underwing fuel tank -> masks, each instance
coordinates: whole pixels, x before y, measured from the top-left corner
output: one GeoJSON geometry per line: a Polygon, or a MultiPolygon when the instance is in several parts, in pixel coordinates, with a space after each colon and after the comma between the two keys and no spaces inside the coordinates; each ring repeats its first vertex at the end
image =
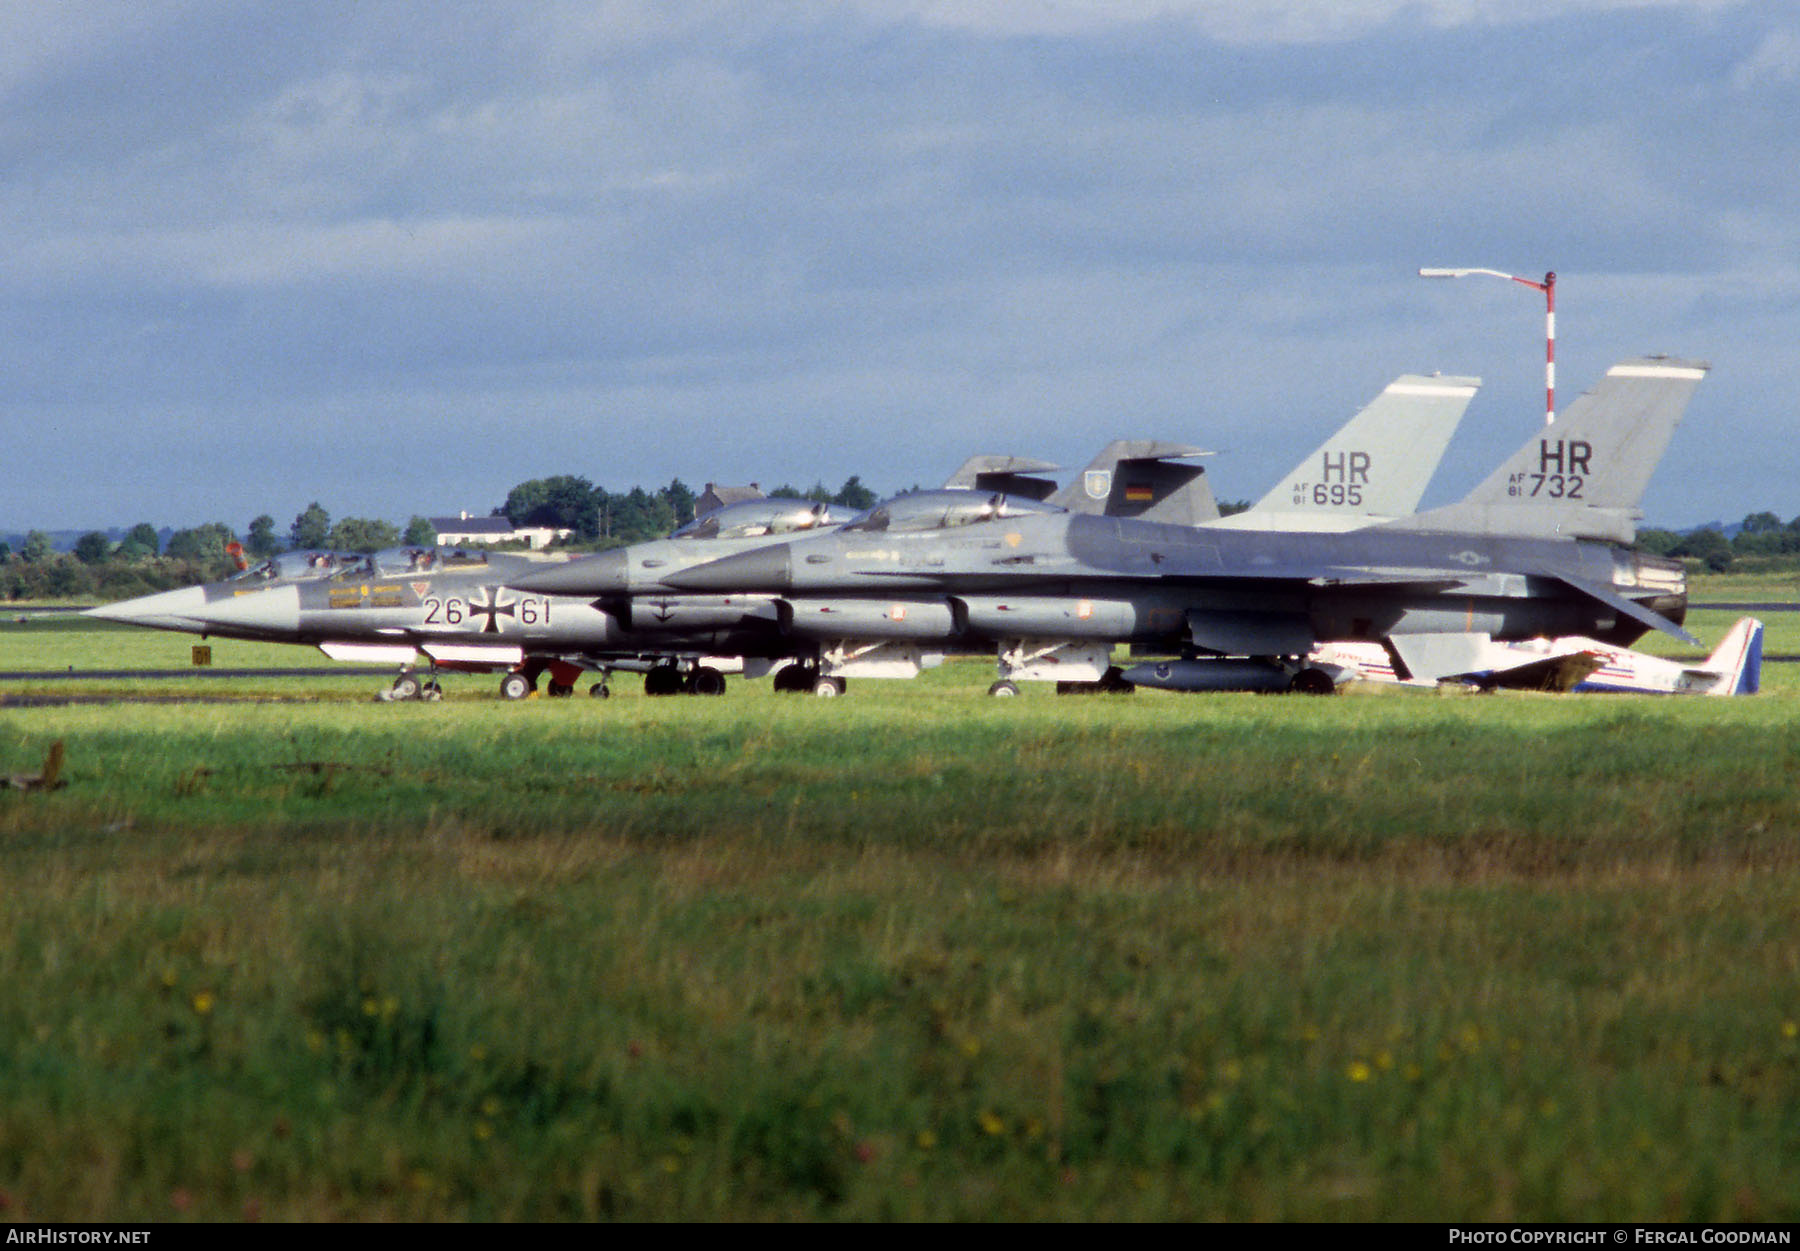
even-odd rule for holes
{"type": "Polygon", "coordinates": [[[844,599],[796,599],[779,601],[783,632],[792,636],[813,639],[912,640],[942,640],[962,634],[962,623],[950,602],[931,600],[844,599]]]}
{"type": "MultiPolygon", "coordinates": [[[[958,597],[969,629],[982,636],[1001,637],[1088,638],[1110,641],[1135,638],[1156,611],[1133,600],[1033,595],[1002,596],[963,595],[958,597]]],[[[1178,616],[1171,614],[1168,621],[1178,620],[1178,616]]]]}
{"type": "Polygon", "coordinates": [[[766,622],[774,620],[775,611],[768,596],[645,595],[604,597],[594,602],[594,608],[613,614],[631,630],[668,633],[728,629],[750,624],[760,619],[766,622]]]}
{"type": "Polygon", "coordinates": [[[1232,692],[1241,691],[1279,693],[1295,690],[1310,693],[1328,693],[1337,686],[1337,676],[1323,669],[1309,668],[1294,674],[1279,666],[1262,660],[1221,658],[1159,661],[1140,664],[1127,669],[1122,677],[1135,686],[1186,692],[1232,692]]]}

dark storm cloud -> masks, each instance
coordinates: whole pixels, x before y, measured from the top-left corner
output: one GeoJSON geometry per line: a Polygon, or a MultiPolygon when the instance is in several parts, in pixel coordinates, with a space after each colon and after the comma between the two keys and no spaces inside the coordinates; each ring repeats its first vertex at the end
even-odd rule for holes
{"type": "Polygon", "coordinates": [[[0,528],[288,515],[318,497],[335,513],[392,516],[491,506],[520,478],[572,471],[605,483],[865,477],[886,488],[935,480],[977,449],[1044,455],[1075,465],[1116,434],[1176,437],[1231,449],[1215,466],[1222,494],[1249,497],[1396,373],[1435,368],[1487,377],[1434,494],[1468,486],[1541,412],[1541,305],[1510,283],[1420,283],[1419,264],[1477,265],[1562,274],[1562,384],[1570,397],[1620,356],[1662,348],[1716,361],[1650,502],[1670,522],[1800,507],[1785,476],[1740,449],[1785,434],[1796,391],[1784,362],[1800,275],[1794,167],[1800,28],[1768,4],[1695,3],[979,4],[254,5],[195,3],[57,6],[68,28],[26,12],[0,31],[0,219],[11,244],[0,278],[0,415],[22,473],[0,512],[0,528]]]}

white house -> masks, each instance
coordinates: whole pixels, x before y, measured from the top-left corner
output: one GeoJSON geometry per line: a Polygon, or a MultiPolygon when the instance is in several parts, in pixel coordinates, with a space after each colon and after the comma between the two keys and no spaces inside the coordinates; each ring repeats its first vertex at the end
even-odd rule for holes
{"type": "Polygon", "coordinates": [[[524,540],[533,551],[546,547],[555,540],[569,537],[573,532],[568,528],[534,527],[515,527],[506,516],[474,516],[463,510],[457,517],[430,517],[430,522],[436,532],[436,544],[447,546],[508,543],[524,540]]]}

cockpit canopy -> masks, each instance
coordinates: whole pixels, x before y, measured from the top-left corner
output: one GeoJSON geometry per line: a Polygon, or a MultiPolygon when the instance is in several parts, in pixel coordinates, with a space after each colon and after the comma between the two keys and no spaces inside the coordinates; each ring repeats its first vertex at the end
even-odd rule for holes
{"type": "Polygon", "coordinates": [[[429,574],[452,570],[480,569],[488,564],[488,555],[485,551],[435,547],[400,547],[381,550],[370,556],[356,558],[356,563],[344,567],[338,576],[353,577],[396,577],[411,574],[429,574]]]}
{"type": "Polygon", "coordinates": [[[839,525],[851,519],[853,511],[841,506],[798,499],[777,497],[746,500],[720,507],[676,529],[670,537],[676,539],[713,539],[748,538],[802,532],[839,525]]]}
{"type": "Polygon", "coordinates": [[[318,550],[295,550],[278,554],[234,575],[230,580],[306,581],[334,576],[347,568],[360,565],[366,558],[356,553],[343,553],[318,550]]]}
{"type": "Polygon", "coordinates": [[[918,532],[951,529],[1003,519],[1066,511],[1060,508],[1031,499],[977,491],[953,489],[910,493],[883,502],[848,522],[843,529],[850,531],[918,532]]]}

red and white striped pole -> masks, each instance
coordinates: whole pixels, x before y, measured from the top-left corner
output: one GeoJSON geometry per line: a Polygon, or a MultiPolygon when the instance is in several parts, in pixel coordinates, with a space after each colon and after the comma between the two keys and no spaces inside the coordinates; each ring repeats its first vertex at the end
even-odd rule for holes
{"type": "Polygon", "coordinates": [[[1556,273],[1547,272],[1542,282],[1490,269],[1463,268],[1459,269],[1420,268],[1419,276],[1430,278],[1455,278],[1475,274],[1484,274],[1506,279],[1545,292],[1546,299],[1546,425],[1553,424],[1555,411],[1555,293],[1556,273]]]}

